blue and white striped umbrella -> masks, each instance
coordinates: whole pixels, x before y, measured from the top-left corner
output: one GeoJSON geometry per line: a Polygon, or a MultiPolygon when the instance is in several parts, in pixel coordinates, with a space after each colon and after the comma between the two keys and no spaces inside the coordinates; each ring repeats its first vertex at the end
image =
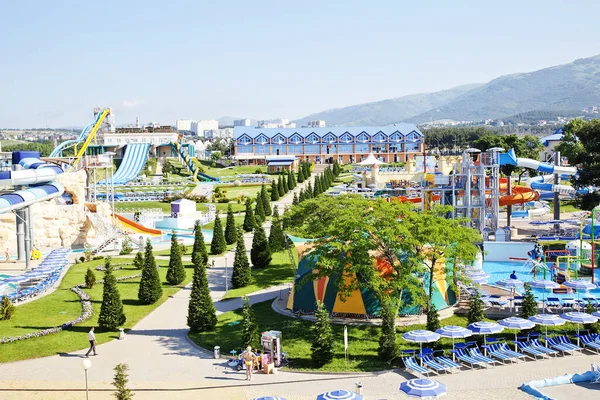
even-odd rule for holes
{"type": "Polygon", "coordinates": [[[562,284],[565,286],[573,289],[580,290],[586,290],[584,291],[595,289],[597,285],[590,283],[592,282],[582,279],[577,279],[575,280],[567,281],[562,284]]]}
{"type": "MultiPolygon", "coordinates": [[[[440,339],[440,335],[434,332],[426,330],[415,330],[404,333],[402,336],[405,341],[419,343],[420,347],[420,353],[422,353],[422,344],[427,343],[434,342],[440,339]]],[[[422,359],[421,364],[422,366],[422,359]]]]}
{"type": "Polygon", "coordinates": [[[559,284],[551,280],[535,280],[537,281],[533,281],[529,282],[530,286],[535,288],[548,289],[552,289],[556,288],[560,286],[559,284]]]}
{"type": "Polygon", "coordinates": [[[525,319],[517,317],[509,317],[499,321],[498,324],[510,329],[520,329],[518,330],[527,329],[531,329],[536,325],[532,321],[525,319]]]}
{"type": "Polygon", "coordinates": [[[446,394],[446,386],[439,382],[433,380],[427,379],[413,379],[400,383],[400,390],[410,397],[425,398],[435,398],[440,397],[446,394]]]}
{"type": "Polygon", "coordinates": [[[317,400],[363,400],[363,396],[351,391],[345,390],[334,390],[334,391],[323,393],[317,396],[317,400]]]}
{"type": "Polygon", "coordinates": [[[592,315],[600,318],[600,311],[596,311],[591,314],[592,315]]]}
{"type": "Polygon", "coordinates": [[[517,279],[506,279],[495,282],[496,285],[501,286],[507,288],[511,288],[522,287],[524,284],[521,280],[517,279]]]}
{"type": "Polygon", "coordinates": [[[475,334],[481,334],[483,335],[499,333],[503,331],[504,327],[496,323],[492,322],[483,321],[479,321],[471,324],[466,327],[470,330],[475,334]]]}
{"type": "Polygon", "coordinates": [[[561,318],[570,322],[577,324],[577,341],[579,346],[579,332],[580,324],[587,324],[594,323],[598,321],[598,317],[593,315],[582,312],[567,312],[569,313],[561,314],[561,318]]]}
{"type": "MultiPolygon", "coordinates": [[[[473,335],[472,331],[463,327],[457,326],[445,326],[435,331],[441,336],[452,339],[453,350],[455,350],[455,342],[454,344],[456,338],[464,338],[469,337],[473,335]]],[[[453,352],[453,359],[455,358],[455,354],[453,352]]]]}
{"type": "Polygon", "coordinates": [[[281,397],[267,396],[265,397],[260,397],[252,399],[253,400],[287,400],[281,397]]]}
{"type": "Polygon", "coordinates": [[[566,321],[557,315],[551,314],[538,314],[528,319],[538,325],[546,326],[545,333],[545,337],[547,340],[547,332],[548,326],[556,326],[565,325],[566,321]]]}
{"type": "Polygon", "coordinates": [[[467,278],[472,282],[481,284],[482,283],[487,283],[487,282],[491,275],[482,271],[478,271],[476,272],[470,272],[466,274],[467,278]]]}

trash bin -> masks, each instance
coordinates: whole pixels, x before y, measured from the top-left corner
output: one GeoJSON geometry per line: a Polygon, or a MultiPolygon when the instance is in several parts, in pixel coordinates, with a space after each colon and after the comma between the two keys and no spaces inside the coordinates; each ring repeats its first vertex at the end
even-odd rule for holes
{"type": "Polygon", "coordinates": [[[118,330],[120,331],[119,334],[119,340],[123,340],[125,337],[124,330],[125,329],[121,328],[118,330]]]}
{"type": "Polygon", "coordinates": [[[214,346],[214,357],[215,359],[219,359],[220,357],[220,346],[214,346]]]}

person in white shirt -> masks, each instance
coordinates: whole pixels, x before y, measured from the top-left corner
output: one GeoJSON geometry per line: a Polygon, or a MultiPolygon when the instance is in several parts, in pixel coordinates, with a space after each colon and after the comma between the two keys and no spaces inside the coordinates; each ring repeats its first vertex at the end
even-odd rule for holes
{"type": "Polygon", "coordinates": [[[93,351],[93,355],[95,356],[97,355],[96,350],[96,341],[94,331],[94,327],[91,327],[89,332],[88,333],[88,339],[90,343],[90,348],[86,354],[87,355],[84,356],[89,357],[90,352],[93,351]]]}

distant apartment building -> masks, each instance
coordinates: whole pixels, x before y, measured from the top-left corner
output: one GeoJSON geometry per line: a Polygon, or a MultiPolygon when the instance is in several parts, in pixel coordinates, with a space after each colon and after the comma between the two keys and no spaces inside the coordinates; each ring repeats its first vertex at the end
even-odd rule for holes
{"type": "Polygon", "coordinates": [[[188,119],[186,120],[177,120],[176,123],[176,130],[179,131],[191,131],[192,129],[192,124],[196,121],[188,119]]]}
{"type": "Polygon", "coordinates": [[[146,143],[151,145],[150,155],[171,156],[171,143],[177,141],[179,134],[172,126],[164,126],[150,125],[150,126],[139,128],[134,127],[116,128],[115,133],[110,133],[106,132],[99,135],[99,141],[98,145],[90,145],[88,154],[101,154],[107,151],[112,151],[116,153],[118,159],[123,155],[127,144],[146,143]]]}
{"type": "Polygon", "coordinates": [[[270,128],[234,127],[234,158],[243,164],[265,164],[270,156],[294,156],[300,160],[307,160],[317,163],[331,163],[335,161],[342,163],[353,163],[362,161],[372,152],[376,158],[388,163],[403,162],[413,159],[416,154],[423,152],[424,144],[424,135],[414,124],[402,123],[394,126],[376,127],[296,128],[270,128]]]}
{"type": "Polygon", "coordinates": [[[233,122],[233,126],[251,126],[251,122],[250,119],[246,118],[244,119],[234,120],[233,122]]]}
{"type": "Polygon", "coordinates": [[[294,123],[290,123],[288,119],[278,118],[279,119],[263,120],[258,121],[257,127],[260,128],[268,128],[266,129],[275,128],[296,128],[296,124],[294,123]]]}
{"type": "Polygon", "coordinates": [[[315,121],[310,121],[307,123],[307,127],[317,128],[321,128],[326,126],[326,124],[324,120],[313,120],[315,121]]]}
{"type": "Polygon", "coordinates": [[[201,120],[192,122],[191,131],[196,136],[204,137],[204,133],[207,131],[216,130],[219,128],[217,120],[201,120]]]}

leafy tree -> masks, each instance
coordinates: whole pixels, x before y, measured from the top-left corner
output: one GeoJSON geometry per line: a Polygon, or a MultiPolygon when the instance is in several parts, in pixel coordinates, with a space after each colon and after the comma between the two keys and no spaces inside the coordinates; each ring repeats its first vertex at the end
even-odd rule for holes
{"type": "Polygon", "coordinates": [[[211,158],[213,161],[217,161],[221,159],[222,157],[222,153],[219,151],[212,151],[211,154],[211,158]]]}
{"type": "Polygon", "coordinates": [[[254,213],[255,211],[255,220],[256,220],[258,224],[262,224],[265,220],[266,216],[264,211],[262,197],[261,192],[259,192],[256,199],[255,208],[254,213]]]}
{"type": "Polygon", "coordinates": [[[484,305],[480,295],[479,291],[475,291],[477,292],[471,297],[470,302],[468,313],[468,323],[470,324],[475,322],[482,321],[485,317],[484,305]]]}
{"type": "Polygon", "coordinates": [[[127,388],[128,378],[127,372],[129,368],[128,364],[120,363],[114,368],[115,374],[112,384],[116,389],[116,392],[112,395],[118,400],[131,400],[134,395],[131,390],[127,388]]]}
{"type": "Polygon", "coordinates": [[[299,200],[298,196],[296,192],[294,192],[292,204],[295,205],[297,205],[299,201],[299,200]]]}
{"type": "Polygon", "coordinates": [[[396,304],[394,303],[389,307],[384,307],[381,312],[382,322],[381,334],[379,339],[378,354],[384,361],[389,362],[393,361],[397,356],[397,352],[395,318],[397,311],[396,304]]]}
{"type": "Polygon", "coordinates": [[[131,245],[131,242],[128,236],[125,236],[122,242],[122,247],[120,251],[119,255],[127,255],[132,253],[133,249],[131,245]]]}
{"type": "Polygon", "coordinates": [[[210,248],[211,254],[216,255],[222,254],[227,248],[227,246],[224,235],[219,215],[218,216],[218,212],[215,217],[213,232],[213,236],[210,248]]]}
{"type": "Polygon", "coordinates": [[[245,287],[249,284],[251,276],[251,271],[250,266],[247,255],[246,250],[245,244],[243,238],[243,232],[240,230],[238,233],[239,236],[236,247],[231,280],[232,280],[232,286],[235,288],[245,287]]]}
{"type": "Polygon", "coordinates": [[[250,255],[252,264],[254,268],[263,268],[268,267],[272,259],[271,251],[263,226],[257,226],[254,231],[252,246],[250,255]]]}
{"type": "Polygon", "coordinates": [[[242,348],[246,348],[248,346],[255,348],[260,344],[258,328],[254,320],[254,315],[250,305],[248,298],[244,296],[243,298],[242,319],[242,338],[241,342],[242,348]]]}
{"type": "Polygon", "coordinates": [[[285,195],[285,191],[284,189],[282,177],[279,177],[277,185],[278,190],[280,199],[281,198],[285,195]]]}
{"type": "Polygon", "coordinates": [[[208,261],[208,255],[205,243],[201,225],[199,220],[196,220],[194,226],[194,242],[192,251],[192,255],[191,259],[193,264],[206,265],[208,261]]]}
{"type": "Polygon", "coordinates": [[[187,324],[193,332],[203,332],[213,330],[217,323],[216,309],[215,309],[208,285],[208,281],[206,273],[206,263],[200,263],[201,259],[197,258],[194,263],[194,273],[192,283],[192,287],[188,307],[187,324]]]}
{"type": "MultiPolygon", "coordinates": [[[[600,168],[598,168],[598,162],[600,155],[600,119],[595,119],[587,122],[580,119],[575,119],[566,124],[563,130],[564,137],[561,142],[555,149],[561,152],[561,156],[567,157],[571,165],[578,165],[579,172],[578,175],[572,178],[573,185],[578,188],[590,186],[600,186],[600,168]]],[[[578,197],[578,206],[587,210],[594,208],[600,201],[600,195],[596,192],[592,192],[578,197]]]]}
{"type": "Polygon", "coordinates": [[[225,231],[225,240],[228,245],[234,244],[237,239],[237,234],[236,230],[235,221],[231,204],[229,203],[228,208],[225,231]]]}
{"type": "Polygon", "coordinates": [[[134,258],[133,263],[134,268],[140,270],[143,268],[144,264],[144,258],[143,253],[144,252],[140,251],[138,252],[137,252],[134,258]]]}
{"type": "Polygon", "coordinates": [[[314,365],[318,368],[320,368],[333,360],[334,337],[328,310],[324,306],[322,302],[317,302],[317,309],[315,312],[315,316],[316,320],[312,327],[313,338],[311,348],[311,358],[314,365]]]}
{"type": "Polygon", "coordinates": [[[285,240],[280,218],[279,219],[279,215],[277,206],[274,206],[273,218],[269,236],[268,242],[271,252],[275,253],[281,251],[285,249],[285,240]]]}
{"type": "Polygon", "coordinates": [[[523,298],[520,312],[520,316],[525,319],[528,319],[533,316],[537,314],[537,303],[533,294],[531,285],[528,282],[523,285],[525,290],[523,298]]]}
{"type": "Polygon", "coordinates": [[[266,216],[270,216],[272,215],[272,211],[266,187],[263,182],[261,189],[261,197],[263,204],[263,209],[265,213],[266,216]]]}
{"type": "Polygon", "coordinates": [[[427,321],[426,326],[427,330],[434,332],[441,327],[440,323],[439,316],[437,309],[435,305],[431,304],[427,311],[427,321]]]}
{"type": "Polygon", "coordinates": [[[170,256],[168,268],[167,272],[166,277],[167,282],[171,285],[176,285],[181,284],[185,280],[186,274],[183,264],[182,260],[182,256],[181,247],[178,242],[176,231],[172,231],[171,241],[170,256]]]}
{"type": "Polygon", "coordinates": [[[92,269],[89,266],[88,268],[85,276],[85,280],[86,286],[88,289],[92,289],[96,282],[96,276],[92,269]]]}
{"type": "Polygon", "coordinates": [[[278,183],[274,180],[272,180],[271,187],[271,201],[278,201],[280,198],[278,186],[278,183]]]}
{"type": "Polygon", "coordinates": [[[149,238],[147,240],[144,252],[144,264],[138,292],[138,299],[143,304],[153,304],[162,297],[162,287],[157,267],[154,256],[152,252],[153,248],[149,238]]]}
{"type": "Polygon", "coordinates": [[[10,320],[13,316],[16,310],[16,308],[15,307],[7,296],[3,296],[0,305],[0,321],[5,320],[10,320]]]}
{"type": "Polygon", "coordinates": [[[113,330],[125,323],[126,317],[123,310],[123,306],[118,289],[116,279],[113,274],[113,270],[110,262],[110,258],[107,258],[105,264],[105,272],[102,302],[98,319],[98,325],[109,330],[113,330]]]}
{"type": "Polygon", "coordinates": [[[251,200],[247,197],[245,205],[246,209],[244,221],[243,225],[243,229],[245,232],[249,232],[253,230],[257,224],[255,219],[254,214],[251,203],[251,200]]]}

